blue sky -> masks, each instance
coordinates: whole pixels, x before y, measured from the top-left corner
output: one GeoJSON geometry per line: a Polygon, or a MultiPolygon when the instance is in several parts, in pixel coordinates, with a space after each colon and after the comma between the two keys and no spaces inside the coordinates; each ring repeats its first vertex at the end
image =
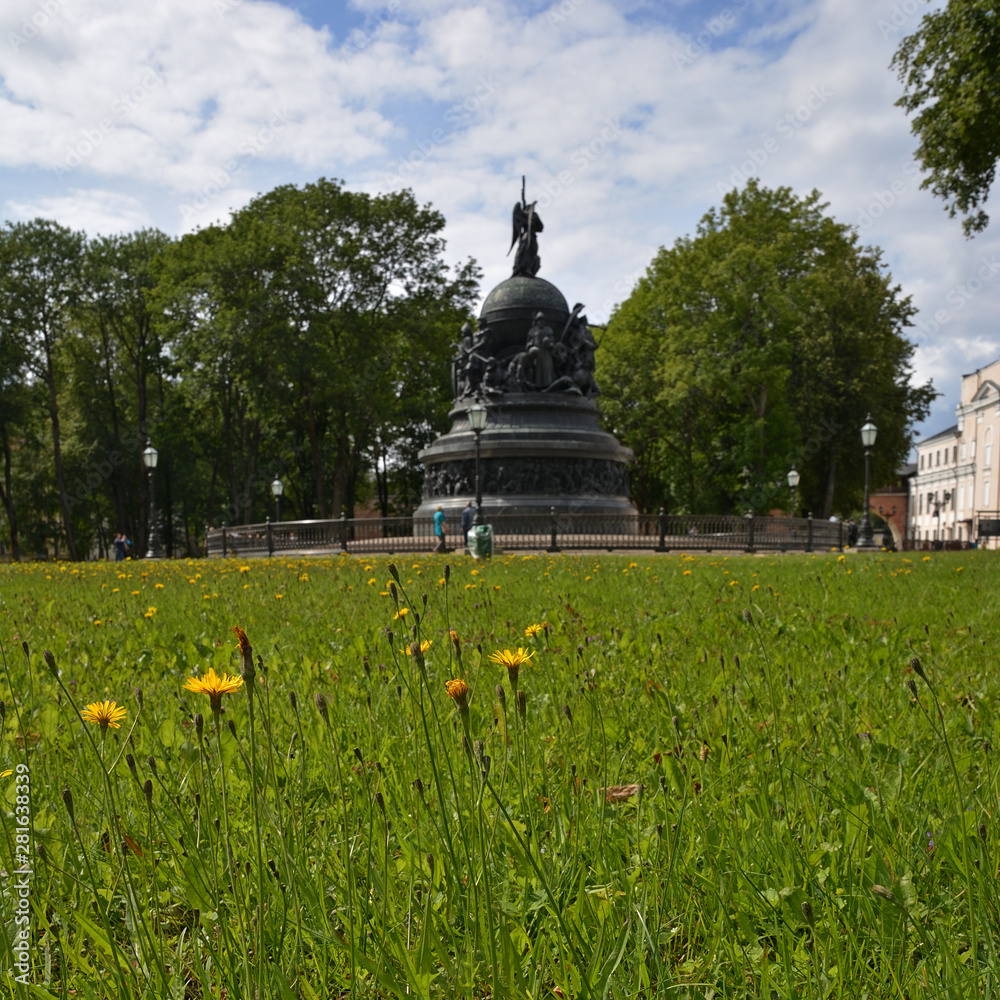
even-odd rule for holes
{"type": "Polygon", "coordinates": [[[484,293],[508,273],[509,218],[524,173],[545,221],[541,272],[599,323],[628,293],[658,248],[694,231],[699,219],[731,187],[757,175],[768,186],[787,185],[802,196],[818,188],[836,219],[858,226],[864,241],[882,247],[894,278],[918,306],[916,374],[943,392],[922,431],[933,433],[952,422],[961,374],[996,359],[1000,350],[995,304],[1000,284],[1000,221],[972,242],[921,185],[907,119],[894,104],[901,88],[888,66],[896,47],[929,7],[925,0],[633,0],[469,0],[361,0],[352,4],[242,0],[173,0],[130,5],[114,0],[8,0],[0,13],[4,139],[0,152],[4,219],[50,217],[94,235],[153,225],[175,235],[214,221],[279,183],[304,183],[325,175],[371,193],[408,186],[446,215],[448,254],[456,262],[472,255],[485,270],[484,293]]]}

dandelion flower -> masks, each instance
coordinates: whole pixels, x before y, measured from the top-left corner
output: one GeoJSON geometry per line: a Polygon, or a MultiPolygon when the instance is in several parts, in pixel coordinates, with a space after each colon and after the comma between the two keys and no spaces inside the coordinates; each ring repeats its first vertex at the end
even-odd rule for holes
{"type": "Polygon", "coordinates": [[[468,693],[468,687],[465,681],[460,679],[454,679],[446,682],[445,684],[448,696],[454,700],[459,710],[466,713],[468,709],[467,697],[468,693]]]}
{"type": "Polygon", "coordinates": [[[409,613],[409,609],[406,607],[404,607],[399,609],[393,617],[393,620],[398,620],[403,618],[409,613]]]}
{"type": "MultiPolygon", "coordinates": [[[[420,642],[420,650],[422,654],[428,651],[432,644],[432,640],[425,639],[420,642]]],[[[406,655],[412,655],[411,646],[407,645],[403,650],[406,655]]]]}
{"type": "Polygon", "coordinates": [[[209,694],[212,712],[217,714],[221,709],[222,695],[238,691],[242,686],[244,681],[241,677],[223,672],[221,675],[217,675],[213,667],[208,672],[204,677],[191,677],[183,686],[186,691],[209,694]]]}
{"type": "Polygon", "coordinates": [[[160,583],[156,583],[154,586],[154,589],[164,589],[164,584],[160,583]]]}
{"type": "Polygon", "coordinates": [[[544,624],[531,624],[524,629],[524,637],[533,638],[535,637],[544,630],[544,624]]]}
{"type": "Polygon", "coordinates": [[[114,700],[107,700],[89,704],[80,712],[83,720],[100,726],[103,734],[109,726],[113,728],[120,728],[120,724],[127,714],[127,710],[123,707],[118,706],[114,700]]]}
{"type": "Polygon", "coordinates": [[[505,649],[496,651],[488,657],[490,661],[507,667],[511,688],[516,691],[520,667],[529,663],[534,655],[534,651],[530,652],[520,646],[515,650],[505,649]]]}

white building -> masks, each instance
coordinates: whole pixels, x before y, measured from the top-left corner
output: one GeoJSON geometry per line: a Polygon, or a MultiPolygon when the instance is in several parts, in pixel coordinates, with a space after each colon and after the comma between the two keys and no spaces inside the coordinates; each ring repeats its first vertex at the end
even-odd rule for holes
{"type": "Polygon", "coordinates": [[[909,535],[918,546],[934,542],[955,543],[979,541],[981,545],[997,546],[998,538],[988,533],[996,526],[986,523],[1000,520],[998,492],[998,470],[993,458],[1000,443],[1000,360],[963,377],[960,402],[956,409],[957,424],[917,443],[917,469],[910,482],[909,535]]]}

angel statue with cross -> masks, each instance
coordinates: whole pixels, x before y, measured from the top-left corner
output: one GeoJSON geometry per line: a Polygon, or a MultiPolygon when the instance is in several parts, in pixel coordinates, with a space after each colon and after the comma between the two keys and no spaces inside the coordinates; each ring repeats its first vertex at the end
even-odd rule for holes
{"type": "Polygon", "coordinates": [[[515,204],[513,211],[513,233],[511,246],[508,253],[517,245],[513,267],[513,276],[535,276],[540,268],[540,259],[538,255],[537,233],[543,231],[543,223],[535,208],[537,202],[527,203],[525,191],[525,178],[522,176],[522,194],[521,201],[515,204]]]}

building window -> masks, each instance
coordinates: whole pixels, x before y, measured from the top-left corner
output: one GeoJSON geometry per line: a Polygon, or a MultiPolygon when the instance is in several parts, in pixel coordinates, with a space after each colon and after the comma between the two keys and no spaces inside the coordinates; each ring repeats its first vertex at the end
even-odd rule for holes
{"type": "Polygon", "coordinates": [[[957,510],[960,512],[964,511],[965,503],[965,487],[963,483],[958,489],[957,510]]]}
{"type": "Polygon", "coordinates": [[[970,459],[974,460],[976,456],[976,440],[974,437],[970,443],[970,459]]]}
{"type": "Polygon", "coordinates": [[[953,464],[958,462],[958,447],[956,444],[953,448],[953,453],[952,460],[953,464]]]}
{"type": "Polygon", "coordinates": [[[919,467],[921,471],[924,469],[924,456],[922,453],[919,458],[919,467]]]}
{"type": "Polygon", "coordinates": [[[937,450],[935,454],[935,466],[940,466],[940,450],[937,450]]]}
{"type": "Polygon", "coordinates": [[[924,499],[923,494],[920,494],[918,502],[918,514],[921,515],[923,514],[923,501],[924,499]]]}
{"type": "Polygon", "coordinates": [[[984,469],[989,469],[991,465],[992,439],[992,427],[987,429],[984,439],[984,450],[983,465],[984,469]]]}
{"type": "Polygon", "coordinates": [[[961,459],[964,461],[966,457],[966,453],[967,449],[965,441],[961,445],[961,459]]]}

